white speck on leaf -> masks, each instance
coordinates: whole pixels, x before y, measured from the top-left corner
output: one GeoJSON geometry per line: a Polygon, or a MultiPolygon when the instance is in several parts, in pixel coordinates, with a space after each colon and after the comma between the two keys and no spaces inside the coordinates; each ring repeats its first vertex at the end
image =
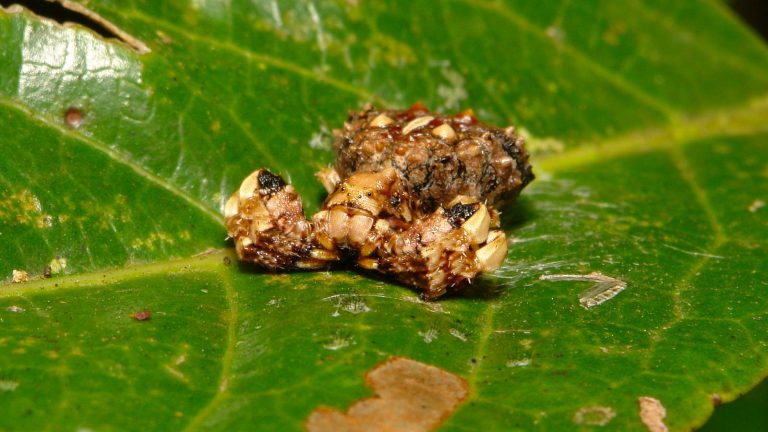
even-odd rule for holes
{"type": "Polygon", "coordinates": [[[349,346],[354,342],[350,338],[342,335],[335,335],[329,342],[323,345],[324,348],[333,351],[339,350],[349,346]]]}
{"type": "Polygon", "coordinates": [[[748,209],[751,213],[755,213],[766,205],[766,202],[762,200],[758,199],[757,199],[752,202],[748,208],[748,209]]]}
{"type": "Polygon", "coordinates": [[[187,378],[182,372],[175,368],[168,365],[165,365],[165,369],[170,375],[179,380],[186,383],[188,380],[187,378]]]}
{"type": "Polygon", "coordinates": [[[559,44],[563,43],[566,37],[566,33],[561,27],[554,25],[550,25],[552,26],[547,27],[545,31],[546,35],[559,44]]]}
{"type": "Polygon", "coordinates": [[[525,367],[530,365],[531,363],[531,359],[529,358],[524,358],[522,359],[510,360],[506,362],[506,366],[510,368],[519,367],[525,367]]]}
{"type": "Polygon", "coordinates": [[[267,302],[267,306],[271,306],[278,307],[282,304],[284,299],[280,298],[272,298],[267,302]]]}
{"type": "Polygon", "coordinates": [[[465,78],[458,72],[445,66],[441,71],[443,76],[446,80],[448,84],[440,84],[437,89],[437,93],[443,100],[443,107],[446,109],[458,109],[463,101],[469,96],[464,86],[465,82],[465,78]]]}
{"type": "Polygon", "coordinates": [[[0,380],[0,391],[13,391],[19,386],[19,382],[15,381],[7,380],[0,380]]]}
{"type": "Polygon", "coordinates": [[[354,294],[338,294],[322,299],[325,300],[336,299],[335,311],[330,316],[336,317],[340,316],[340,311],[343,310],[354,315],[362,313],[366,313],[371,311],[371,309],[360,295],[354,294]]]}
{"type": "Polygon", "coordinates": [[[436,313],[442,313],[447,314],[450,313],[445,310],[440,303],[434,302],[426,302],[422,300],[418,297],[412,296],[405,296],[400,299],[405,302],[419,304],[425,307],[428,311],[436,313]]]}
{"type": "Polygon", "coordinates": [[[321,125],[319,131],[313,133],[308,143],[310,148],[317,150],[332,150],[332,134],[329,130],[327,126],[321,125]]]}
{"type": "Polygon", "coordinates": [[[463,342],[467,342],[467,336],[463,333],[457,329],[453,328],[449,329],[449,334],[450,334],[463,342]]]}
{"type": "Polygon", "coordinates": [[[583,407],[574,413],[572,420],[579,425],[598,426],[603,426],[610,422],[616,415],[615,411],[611,407],[597,406],[590,406],[586,407],[583,407]]]}
{"type": "Polygon", "coordinates": [[[438,331],[435,329],[429,329],[425,331],[419,331],[418,333],[423,339],[425,343],[429,344],[433,342],[438,336],[438,331]]]}

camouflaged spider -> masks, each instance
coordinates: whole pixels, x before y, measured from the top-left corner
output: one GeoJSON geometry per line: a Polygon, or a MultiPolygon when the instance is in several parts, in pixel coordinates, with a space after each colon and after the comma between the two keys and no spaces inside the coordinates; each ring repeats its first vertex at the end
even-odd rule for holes
{"type": "Polygon", "coordinates": [[[342,130],[335,131],[336,167],[323,170],[316,175],[329,193],[320,211],[309,220],[305,218],[300,199],[292,185],[263,168],[249,175],[225,205],[226,226],[241,260],[255,263],[271,271],[322,268],[335,261],[354,260],[360,267],[392,275],[400,281],[421,288],[426,299],[434,299],[483,272],[495,271],[507,255],[506,235],[499,229],[499,214],[495,207],[504,199],[514,199],[533,178],[523,140],[512,127],[501,129],[479,123],[470,110],[450,116],[428,112],[423,105],[417,104],[406,110],[379,110],[367,105],[361,113],[351,113],[342,130]]]}

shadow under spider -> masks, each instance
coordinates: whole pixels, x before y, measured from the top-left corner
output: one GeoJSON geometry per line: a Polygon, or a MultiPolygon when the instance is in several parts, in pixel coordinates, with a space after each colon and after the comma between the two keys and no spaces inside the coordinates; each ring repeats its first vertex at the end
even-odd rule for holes
{"type": "Polygon", "coordinates": [[[513,234],[519,229],[531,221],[537,218],[538,214],[530,198],[523,196],[513,202],[504,204],[501,208],[497,209],[501,212],[501,227],[508,237],[513,234]]]}

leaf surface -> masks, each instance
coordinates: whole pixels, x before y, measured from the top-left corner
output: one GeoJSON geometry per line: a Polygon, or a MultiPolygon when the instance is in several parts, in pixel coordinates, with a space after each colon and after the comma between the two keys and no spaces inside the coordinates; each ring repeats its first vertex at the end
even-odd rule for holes
{"type": "Polygon", "coordinates": [[[214,2],[88,2],[89,7],[150,47],[148,55],[78,25],[61,25],[14,7],[0,11],[0,128],[4,153],[0,166],[0,271],[8,279],[0,288],[0,429],[297,430],[319,405],[344,409],[370,394],[362,376],[392,355],[412,358],[465,377],[471,396],[442,426],[447,430],[574,429],[606,420],[589,414],[602,407],[615,414],[606,424],[617,430],[642,430],[637,398],[651,396],[664,403],[669,428],[683,431],[703,423],[712,411],[713,394],[730,401],[768,375],[768,340],[765,269],[768,232],[768,49],[718,2],[551,2],[454,0],[445,2],[214,2]],[[483,121],[525,128],[538,177],[504,213],[503,223],[512,241],[508,258],[499,273],[486,276],[462,294],[425,305],[408,288],[348,271],[267,275],[237,264],[225,238],[220,208],[245,175],[262,165],[289,177],[301,193],[309,214],[318,208],[324,193],[312,174],[332,161],[332,130],[342,124],[348,112],[370,101],[385,106],[406,106],[418,100],[441,112],[472,107],[483,121]],[[597,272],[626,281],[626,290],[597,308],[583,309],[577,299],[589,283],[540,280],[541,275],[586,274],[597,272]],[[46,267],[63,259],[67,267],[50,278],[42,278],[46,267]],[[31,282],[11,284],[13,269],[28,270],[31,282]],[[132,318],[144,309],[153,313],[147,321],[132,318]]]}

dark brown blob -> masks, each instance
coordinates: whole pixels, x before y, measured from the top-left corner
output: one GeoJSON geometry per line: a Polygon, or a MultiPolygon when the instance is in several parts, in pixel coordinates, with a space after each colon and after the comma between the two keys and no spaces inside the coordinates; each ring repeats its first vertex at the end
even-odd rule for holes
{"type": "Polygon", "coordinates": [[[407,110],[385,110],[369,107],[363,111],[351,113],[345,127],[335,134],[336,167],[342,179],[358,172],[378,172],[390,166],[397,171],[408,193],[414,197],[417,214],[427,214],[439,206],[445,206],[459,194],[479,198],[489,206],[498,207],[501,202],[512,200],[534,178],[522,137],[516,134],[514,128],[503,129],[479,122],[470,109],[455,115],[445,115],[427,111],[423,104],[416,104],[407,110]],[[370,149],[378,150],[371,154],[370,149]]]}
{"type": "Polygon", "coordinates": [[[46,278],[51,278],[52,276],[52,270],[51,266],[46,266],[44,269],[43,273],[43,277],[46,278]]]}
{"type": "Polygon", "coordinates": [[[261,190],[265,194],[270,194],[275,193],[279,191],[285,187],[286,183],[281,177],[274,174],[266,170],[262,170],[258,177],[259,185],[261,190]]]}
{"type": "Polygon", "coordinates": [[[467,204],[463,204],[459,203],[445,210],[445,214],[449,222],[454,228],[458,228],[462,224],[474,214],[479,206],[477,203],[467,204]]]}

